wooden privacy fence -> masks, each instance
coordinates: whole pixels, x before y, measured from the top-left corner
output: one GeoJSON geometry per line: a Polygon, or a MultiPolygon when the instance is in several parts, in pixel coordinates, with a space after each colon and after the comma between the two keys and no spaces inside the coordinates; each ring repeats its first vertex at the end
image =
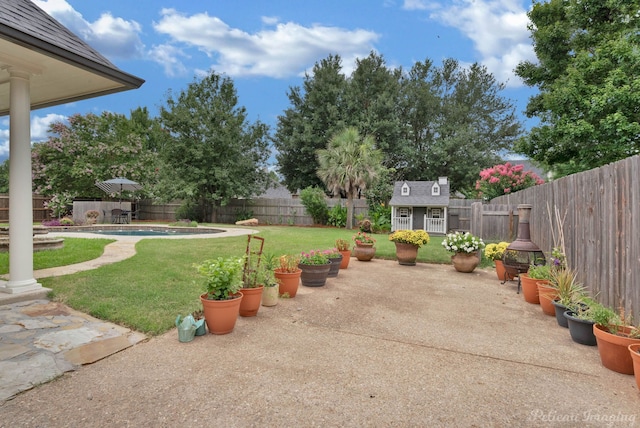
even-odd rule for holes
{"type": "MultiPolygon", "coordinates": [[[[259,199],[237,199],[233,200],[226,206],[217,209],[217,222],[224,223],[233,223],[238,220],[238,214],[241,213],[251,214],[251,217],[256,218],[263,224],[284,225],[314,225],[312,216],[306,213],[306,210],[300,199],[259,199]]],[[[356,199],[353,201],[354,209],[354,217],[369,210],[365,199],[356,199]]],[[[330,209],[339,204],[346,208],[346,199],[327,199],[327,203],[330,209]]]]}
{"type": "MultiPolygon", "coordinates": [[[[36,194],[32,194],[33,204],[33,218],[34,222],[40,222],[51,219],[51,211],[44,206],[45,202],[51,198],[36,194]]],[[[0,222],[4,223],[9,222],[9,194],[0,194],[0,222]]]]}
{"type": "MultiPolygon", "coordinates": [[[[548,256],[552,248],[559,244],[554,238],[562,228],[564,233],[565,251],[569,266],[577,271],[578,278],[601,303],[614,308],[623,307],[626,314],[633,314],[636,323],[640,323],[640,180],[640,156],[635,156],[595,169],[572,175],[495,199],[490,202],[516,209],[518,204],[529,204],[533,206],[530,220],[531,238],[548,256]]],[[[486,223],[482,223],[483,234],[486,223]]]]}
{"type": "Polygon", "coordinates": [[[486,241],[512,241],[516,239],[518,218],[517,207],[503,204],[485,204],[481,202],[474,202],[471,207],[470,232],[486,241]]]}

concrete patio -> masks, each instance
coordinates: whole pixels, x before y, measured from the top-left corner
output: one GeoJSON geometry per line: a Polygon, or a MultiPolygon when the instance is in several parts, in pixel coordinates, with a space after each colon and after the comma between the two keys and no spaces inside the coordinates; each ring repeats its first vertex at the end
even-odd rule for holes
{"type": "Polygon", "coordinates": [[[349,267],[321,288],[302,287],[294,299],[281,299],[277,307],[263,307],[255,318],[239,318],[234,332],[224,336],[205,335],[180,344],[176,330],[138,344],[19,395],[1,405],[0,426],[229,426],[635,426],[640,407],[640,396],[632,376],[618,374],[601,366],[597,349],[573,343],[566,329],[559,327],[554,318],[543,314],[539,306],[526,303],[516,292],[516,282],[501,285],[492,270],[478,270],[471,274],[458,273],[449,265],[400,266],[394,261],[359,262],[353,258],[349,267]]]}

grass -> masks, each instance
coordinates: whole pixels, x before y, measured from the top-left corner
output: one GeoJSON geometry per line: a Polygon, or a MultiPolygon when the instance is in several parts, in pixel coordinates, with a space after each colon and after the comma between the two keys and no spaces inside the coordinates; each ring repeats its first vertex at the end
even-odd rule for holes
{"type": "MultiPolygon", "coordinates": [[[[172,328],[177,314],[187,315],[200,307],[199,295],[204,292],[203,282],[192,266],[210,258],[244,255],[247,236],[208,239],[143,239],[136,246],[137,254],[132,258],[92,270],[61,277],[44,278],[40,281],[43,286],[53,289],[52,298],[93,316],[120,324],[151,335],[160,334],[172,328]]],[[[278,255],[334,247],[336,239],[345,239],[351,242],[354,231],[332,228],[309,227],[265,226],[255,228],[265,240],[264,253],[278,255]]],[[[441,245],[443,237],[431,237],[431,242],[419,250],[417,262],[450,263],[450,255],[441,245]]],[[[373,234],[376,244],[376,258],[395,260],[395,247],[386,234],[373,234]]],[[[101,241],[101,245],[106,245],[106,240],[93,240],[71,239],[64,246],[73,251],[71,241],[101,241]]]]}
{"type": "MultiPolygon", "coordinates": [[[[57,250],[47,250],[34,252],[33,265],[35,270],[44,269],[59,266],[63,266],[82,262],[94,259],[100,256],[103,252],[105,246],[110,243],[115,241],[111,239],[93,239],[71,238],[64,238],[64,248],[57,250]]],[[[9,271],[9,253],[0,253],[0,274],[7,274],[9,271]]]]}

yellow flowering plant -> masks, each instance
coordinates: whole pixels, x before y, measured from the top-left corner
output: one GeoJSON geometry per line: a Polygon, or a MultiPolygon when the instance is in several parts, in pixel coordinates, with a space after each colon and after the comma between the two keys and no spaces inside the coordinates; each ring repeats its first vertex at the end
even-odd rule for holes
{"type": "Polygon", "coordinates": [[[429,243],[430,239],[429,235],[426,231],[422,230],[399,230],[394,232],[389,235],[389,240],[394,242],[405,243],[415,245],[419,248],[429,243]]]}
{"type": "Polygon", "coordinates": [[[484,256],[493,261],[498,260],[502,260],[504,252],[510,244],[503,241],[503,242],[487,244],[484,251],[484,256]]]}

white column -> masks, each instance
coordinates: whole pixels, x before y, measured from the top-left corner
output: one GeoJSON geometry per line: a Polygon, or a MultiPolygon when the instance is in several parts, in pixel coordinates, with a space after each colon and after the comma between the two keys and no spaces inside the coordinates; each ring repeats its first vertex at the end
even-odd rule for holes
{"type": "Polygon", "coordinates": [[[9,281],[0,286],[0,291],[12,294],[22,293],[43,288],[35,279],[33,273],[33,215],[31,161],[30,116],[30,74],[26,72],[11,70],[10,77],[10,165],[9,188],[9,241],[10,245],[9,262],[9,281]]]}

